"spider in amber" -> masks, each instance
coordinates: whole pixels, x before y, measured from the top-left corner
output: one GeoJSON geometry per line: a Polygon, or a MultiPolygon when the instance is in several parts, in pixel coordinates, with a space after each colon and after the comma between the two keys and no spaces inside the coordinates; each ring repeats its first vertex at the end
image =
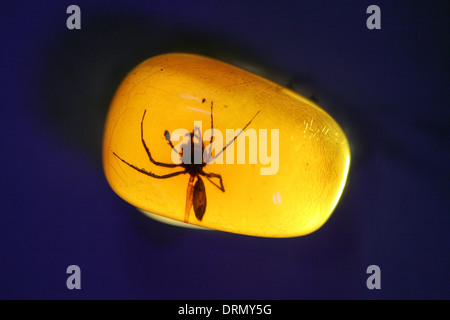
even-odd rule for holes
{"type": "MultiPolygon", "coordinates": [[[[194,153],[191,151],[191,159],[190,163],[186,163],[182,162],[178,164],[172,163],[165,163],[157,161],[153,158],[144,138],[144,121],[147,110],[144,110],[141,122],[141,141],[150,161],[157,166],[169,168],[181,168],[184,170],[162,175],[158,175],[145,169],[135,166],[122,158],[114,152],[113,153],[117,158],[135,170],[148,176],[159,179],[165,179],[177,176],[183,174],[189,174],[189,178],[186,195],[186,204],[185,209],[184,222],[188,222],[191,209],[193,207],[196,218],[201,222],[206,211],[207,201],[205,186],[201,176],[205,177],[216,187],[223,192],[225,192],[221,175],[214,173],[208,173],[203,170],[207,163],[204,155],[205,146],[200,138],[201,134],[199,127],[194,127],[194,131],[189,133],[190,150],[196,150],[195,144],[201,143],[202,159],[201,163],[195,163],[194,158],[194,153]],[[215,178],[219,179],[219,185],[210,179],[215,178]],[[194,185],[195,178],[197,180],[194,185]]],[[[227,147],[233,143],[242,132],[250,125],[254,118],[258,115],[259,110],[239,133],[224,146],[213,158],[214,159],[226,150],[227,147]]],[[[170,133],[166,130],[163,135],[171,148],[175,151],[175,147],[170,139],[170,133]]],[[[213,132],[214,128],[213,123],[213,102],[211,102],[211,131],[213,132]]],[[[212,132],[210,140],[210,144],[212,144],[214,136],[212,132]]]]}

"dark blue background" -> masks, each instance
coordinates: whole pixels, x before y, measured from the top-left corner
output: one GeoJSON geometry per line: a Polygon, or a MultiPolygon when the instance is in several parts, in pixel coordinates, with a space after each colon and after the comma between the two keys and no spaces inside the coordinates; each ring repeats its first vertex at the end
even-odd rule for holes
{"type": "Polygon", "coordinates": [[[80,1],[11,1],[0,5],[1,154],[0,257],[0,298],[66,299],[77,298],[210,299],[283,299],[326,298],[400,299],[449,298],[449,97],[448,56],[449,7],[446,1],[210,1],[191,3],[184,1],[80,1]],[[113,193],[104,177],[101,164],[101,139],[105,114],[114,91],[126,72],[146,58],[168,51],[198,52],[228,60],[246,61],[263,67],[267,76],[313,98],[338,120],[351,140],[353,157],[348,186],[333,216],[320,230],[308,236],[288,239],[269,239],[206,231],[194,231],[161,224],[143,216],[113,193]],[[81,266],[82,290],[69,291],[66,287],[66,267],[72,264],[81,266]],[[81,7],[82,30],[66,29],[66,9],[72,3],[81,7]],[[373,3],[381,7],[381,30],[368,30],[366,8],[373,3]],[[381,267],[381,290],[368,290],[366,268],[373,263],[381,267]]]}

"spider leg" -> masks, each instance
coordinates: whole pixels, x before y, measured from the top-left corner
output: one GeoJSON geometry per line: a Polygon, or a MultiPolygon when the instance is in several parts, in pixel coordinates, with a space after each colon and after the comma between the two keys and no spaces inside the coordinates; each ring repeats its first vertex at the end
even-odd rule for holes
{"type": "Polygon", "coordinates": [[[213,123],[213,101],[211,101],[211,132],[210,143],[212,143],[213,139],[213,135],[214,137],[213,133],[214,132],[213,129],[214,131],[213,123]]]}
{"type": "Polygon", "coordinates": [[[120,157],[115,153],[113,152],[114,155],[120,160],[129,166],[137,171],[149,176],[154,177],[152,178],[164,179],[176,176],[182,174],[186,173],[186,171],[180,171],[164,175],[157,175],[153,173],[137,167],[136,166],[129,163],[125,160],[120,157]]]}
{"type": "Polygon", "coordinates": [[[236,136],[225,145],[225,147],[213,157],[213,161],[215,159],[226,150],[226,148],[230,145],[237,139],[239,135],[243,133],[245,129],[249,126],[254,119],[259,113],[261,111],[258,111],[253,117],[244,127],[236,136]]]}
{"type": "Polygon", "coordinates": [[[179,164],[171,164],[159,162],[154,160],[151,155],[150,151],[145,142],[143,135],[143,124],[146,112],[146,109],[143,114],[142,120],[141,123],[141,140],[145,150],[149,158],[152,163],[159,166],[173,168],[179,166],[179,164]]]}
{"type": "Polygon", "coordinates": [[[202,171],[202,172],[199,173],[204,176],[215,186],[223,192],[225,192],[225,190],[223,184],[221,175],[213,173],[206,173],[202,171]],[[218,185],[213,181],[209,178],[218,178],[220,182],[220,186],[218,185]]]}
{"type": "Polygon", "coordinates": [[[188,184],[186,195],[186,200],[185,211],[184,222],[187,223],[188,223],[190,211],[193,204],[193,197],[194,187],[193,183],[194,179],[194,176],[190,176],[190,178],[188,184]]]}

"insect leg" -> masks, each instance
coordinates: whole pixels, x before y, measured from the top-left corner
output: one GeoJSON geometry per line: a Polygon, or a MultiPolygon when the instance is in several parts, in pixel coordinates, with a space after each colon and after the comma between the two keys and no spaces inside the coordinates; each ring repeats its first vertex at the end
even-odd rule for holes
{"type": "Polygon", "coordinates": [[[189,216],[192,205],[193,197],[194,185],[193,187],[194,176],[190,176],[190,178],[188,184],[186,195],[186,200],[185,213],[184,222],[187,223],[188,223],[189,216]]]}
{"type": "Polygon", "coordinates": [[[219,155],[223,153],[229,145],[230,145],[237,139],[239,135],[243,133],[246,128],[250,125],[254,118],[258,115],[260,111],[258,111],[253,117],[244,127],[234,138],[227,143],[223,149],[214,156],[212,160],[216,159],[219,155]]]}
{"type": "Polygon", "coordinates": [[[209,173],[201,172],[200,174],[204,176],[215,186],[223,192],[225,192],[225,190],[223,184],[221,175],[213,173],[209,173]],[[218,185],[213,181],[209,178],[218,178],[220,183],[220,186],[218,185]]]}
{"type": "Polygon", "coordinates": [[[181,171],[168,174],[164,175],[157,175],[153,173],[137,167],[136,166],[129,163],[125,160],[121,158],[115,153],[113,152],[114,155],[120,160],[132,168],[146,175],[153,177],[153,178],[164,179],[176,176],[182,174],[186,173],[186,171],[181,171]]]}
{"type": "Polygon", "coordinates": [[[143,135],[143,124],[146,112],[146,109],[143,114],[142,120],[141,123],[141,140],[148,156],[151,162],[154,164],[159,166],[173,168],[179,166],[179,164],[169,164],[156,161],[152,158],[150,151],[145,142],[143,135]]]}
{"type": "Polygon", "coordinates": [[[214,132],[213,129],[214,131],[213,122],[213,101],[211,101],[211,132],[210,143],[212,143],[214,134],[212,133],[214,132]]]}

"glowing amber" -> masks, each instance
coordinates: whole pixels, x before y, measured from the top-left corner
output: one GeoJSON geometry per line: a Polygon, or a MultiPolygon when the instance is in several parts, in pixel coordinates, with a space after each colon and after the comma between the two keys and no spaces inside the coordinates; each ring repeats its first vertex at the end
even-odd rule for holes
{"type": "MultiPolygon", "coordinates": [[[[213,104],[213,126],[215,131],[223,134],[223,147],[230,140],[226,138],[227,129],[242,129],[253,118],[244,133],[253,133],[257,140],[246,137],[245,149],[239,149],[238,139],[223,151],[223,164],[215,163],[204,165],[203,171],[221,176],[225,192],[220,191],[220,179],[201,176],[207,201],[203,218],[199,220],[190,206],[189,224],[236,233],[268,237],[290,237],[308,234],[322,226],[335,208],[344,188],[350,164],[350,154],[348,142],[344,133],[335,121],[325,112],[312,102],[286,88],[243,70],[213,59],[189,54],[165,54],[146,60],[129,73],[116,92],[107,117],[104,136],[103,161],[106,177],[114,191],[126,201],[143,211],[184,222],[188,185],[191,175],[187,173],[164,179],[158,179],[140,172],[136,167],[160,176],[184,170],[180,167],[172,168],[158,166],[151,162],[141,139],[141,133],[154,161],[173,164],[173,154],[166,131],[171,135],[177,128],[194,132],[194,121],[201,122],[203,135],[211,126],[211,104],[213,104]],[[244,163],[238,164],[239,155],[244,163]],[[246,150],[244,157],[238,152],[246,150]]],[[[194,176],[193,183],[199,189],[198,178],[194,176]]],[[[220,154],[221,147],[216,149],[214,155],[220,154]]],[[[175,148],[181,141],[172,141],[175,148]]],[[[203,139],[206,148],[210,139],[203,139]]],[[[222,144],[217,136],[213,142],[222,144]]]]}

